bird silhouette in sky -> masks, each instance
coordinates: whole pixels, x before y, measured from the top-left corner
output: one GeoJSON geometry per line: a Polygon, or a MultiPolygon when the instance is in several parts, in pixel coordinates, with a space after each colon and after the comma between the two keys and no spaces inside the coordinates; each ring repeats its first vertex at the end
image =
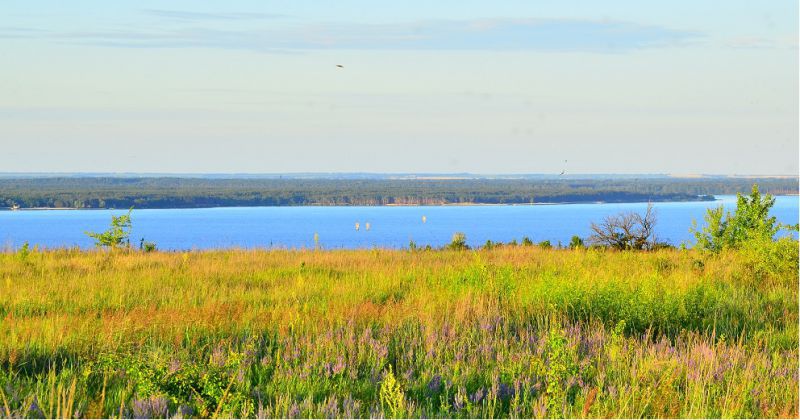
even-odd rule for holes
{"type": "Polygon", "coordinates": [[[337,64],[336,67],[341,68],[343,68],[343,65],[339,64],[337,64]]]}

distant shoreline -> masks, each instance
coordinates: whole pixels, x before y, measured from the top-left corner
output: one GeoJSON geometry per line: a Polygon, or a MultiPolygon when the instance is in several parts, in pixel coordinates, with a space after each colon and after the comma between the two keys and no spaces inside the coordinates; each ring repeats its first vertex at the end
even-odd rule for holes
{"type": "MultiPolygon", "coordinates": [[[[248,205],[181,207],[134,207],[134,210],[179,210],[233,208],[251,208],[264,207],[279,208],[302,207],[339,207],[343,208],[350,207],[468,207],[491,206],[542,206],[588,204],[637,204],[650,202],[657,203],[671,203],[710,202],[720,201],[715,195],[715,199],[677,200],[605,201],[576,201],[554,202],[514,203],[447,203],[425,204],[396,204],[358,205],[337,205],[315,204],[293,205],[248,205]]],[[[96,210],[117,210],[124,211],[128,208],[62,207],[43,207],[21,208],[13,210],[9,207],[3,207],[0,211],[38,211],[85,210],[89,211],[96,210]]],[[[797,194],[777,194],[774,196],[797,196],[797,194]]]]}
{"type": "Polygon", "coordinates": [[[343,179],[231,179],[151,178],[52,178],[0,179],[0,207],[20,206],[26,210],[126,209],[175,209],[186,208],[332,206],[338,207],[407,206],[458,206],[575,204],[713,201],[716,195],[748,194],[756,183],[763,194],[797,194],[797,180],[759,179],[683,179],[661,178],[631,179],[559,179],[547,180],[457,179],[440,180],[343,179]]]}
{"type": "MultiPolygon", "coordinates": [[[[588,204],[635,204],[651,202],[656,203],[714,202],[721,200],[716,196],[723,195],[733,195],[731,194],[718,194],[712,199],[680,200],[618,201],[576,201],[554,202],[514,203],[448,203],[426,204],[402,204],[350,205],[307,204],[299,205],[233,205],[186,207],[134,207],[135,210],[179,210],[233,208],[246,208],[269,207],[279,208],[294,207],[466,207],[489,206],[542,206],[588,204]]],[[[0,207],[0,211],[51,211],[74,210],[127,210],[126,208],[72,207],[39,207],[11,209],[10,207],[0,207]]],[[[799,194],[770,194],[775,197],[799,197],[799,194]]]]}

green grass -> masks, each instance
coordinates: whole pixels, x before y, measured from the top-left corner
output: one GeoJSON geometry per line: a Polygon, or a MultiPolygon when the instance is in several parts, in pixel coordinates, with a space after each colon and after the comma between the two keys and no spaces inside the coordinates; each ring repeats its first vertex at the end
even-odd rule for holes
{"type": "Polygon", "coordinates": [[[70,250],[0,254],[0,417],[129,417],[133,416],[246,417],[798,417],[798,260],[779,269],[764,271],[745,253],[731,252],[712,257],[692,251],[667,250],[645,253],[506,247],[475,251],[219,251],[180,253],[111,253],[70,250]]]}

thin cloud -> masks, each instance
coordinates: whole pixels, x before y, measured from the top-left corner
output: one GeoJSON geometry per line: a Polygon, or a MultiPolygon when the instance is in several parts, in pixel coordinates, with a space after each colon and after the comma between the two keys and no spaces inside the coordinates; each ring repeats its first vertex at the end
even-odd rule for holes
{"type": "Polygon", "coordinates": [[[797,49],[798,45],[797,38],[792,36],[780,38],[750,37],[744,37],[734,38],[728,41],[726,45],[732,48],[743,49],[767,49],[784,48],[797,49]]]}
{"type": "Polygon", "coordinates": [[[0,27],[0,38],[30,38],[34,37],[41,36],[47,33],[46,31],[34,28],[18,27],[0,27]]]}
{"type": "Polygon", "coordinates": [[[198,12],[174,10],[156,9],[146,9],[142,11],[149,15],[178,20],[190,21],[205,20],[223,20],[227,21],[250,20],[257,20],[283,18],[288,16],[280,14],[259,13],[251,12],[198,12]]]}
{"type": "MultiPolygon", "coordinates": [[[[305,25],[294,27],[234,30],[197,27],[157,31],[124,30],[95,32],[48,33],[45,37],[65,42],[114,47],[139,48],[207,48],[269,52],[301,50],[341,49],[362,50],[447,50],[478,51],[538,51],[616,53],[648,48],[684,45],[703,37],[700,33],[621,21],[557,19],[485,19],[461,21],[424,21],[402,24],[358,24],[350,23],[305,25]]],[[[43,37],[30,33],[28,37],[43,37]]]]}

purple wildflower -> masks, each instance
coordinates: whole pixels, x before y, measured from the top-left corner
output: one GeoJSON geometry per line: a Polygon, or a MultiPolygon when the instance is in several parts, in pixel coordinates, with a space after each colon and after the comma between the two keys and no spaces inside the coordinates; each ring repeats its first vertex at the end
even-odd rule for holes
{"type": "Polygon", "coordinates": [[[29,408],[28,409],[29,414],[33,417],[38,418],[43,418],[44,414],[38,404],[38,400],[36,396],[34,396],[34,398],[29,408]]]}
{"type": "Polygon", "coordinates": [[[482,387],[481,387],[473,393],[470,397],[470,401],[474,404],[478,404],[483,400],[486,395],[486,390],[482,387]]]}
{"type": "Polygon", "coordinates": [[[361,405],[360,401],[353,400],[351,396],[347,395],[343,401],[342,406],[342,418],[353,418],[360,417],[360,413],[361,405]]]}
{"type": "Polygon", "coordinates": [[[169,374],[173,374],[177,372],[181,369],[181,363],[179,360],[173,359],[169,362],[168,367],[168,372],[169,374]]]}
{"type": "Polygon", "coordinates": [[[224,350],[220,347],[219,346],[214,348],[211,355],[211,363],[218,366],[223,366],[225,363],[225,357],[224,350]]]}
{"type": "Polygon", "coordinates": [[[296,402],[293,402],[292,405],[289,410],[288,415],[289,418],[298,418],[300,415],[300,410],[296,402]]]}
{"type": "Polygon", "coordinates": [[[331,396],[327,399],[322,411],[323,416],[327,418],[339,418],[340,414],[339,405],[336,397],[331,396]]]}
{"type": "Polygon", "coordinates": [[[159,418],[167,417],[168,411],[167,400],[162,396],[156,397],[152,397],[140,400],[134,400],[132,404],[133,417],[138,419],[159,418]]]}
{"type": "Polygon", "coordinates": [[[498,392],[498,397],[502,400],[508,400],[514,397],[515,392],[513,388],[504,383],[500,382],[498,392]]]}
{"type": "Polygon", "coordinates": [[[427,390],[430,395],[434,395],[441,391],[442,383],[442,379],[440,375],[436,375],[428,382],[427,386],[427,390]]]}
{"type": "Polygon", "coordinates": [[[336,375],[340,374],[345,368],[345,363],[343,357],[339,356],[337,359],[336,363],[332,368],[332,372],[335,376],[336,375]]]}

